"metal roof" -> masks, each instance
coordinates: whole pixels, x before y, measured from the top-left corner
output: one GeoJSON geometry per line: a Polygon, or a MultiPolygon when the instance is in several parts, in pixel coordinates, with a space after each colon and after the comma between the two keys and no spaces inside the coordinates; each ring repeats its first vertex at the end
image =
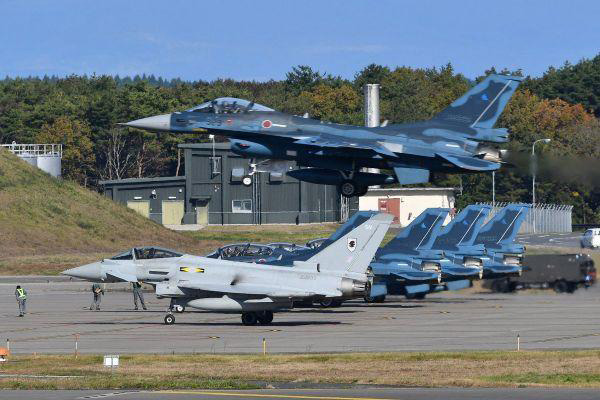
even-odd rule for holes
{"type": "Polygon", "coordinates": [[[186,176],[175,176],[173,177],[165,177],[143,178],[128,178],[113,180],[105,180],[97,182],[101,185],[114,184],[137,184],[142,183],[163,182],[167,182],[178,181],[185,182],[186,176]]]}
{"type": "Polygon", "coordinates": [[[384,192],[400,193],[403,192],[417,192],[440,191],[451,191],[453,192],[459,190],[458,188],[448,187],[418,187],[414,188],[413,186],[409,188],[373,188],[369,189],[366,195],[372,194],[375,195],[380,195],[384,192]]]}
{"type": "MultiPolygon", "coordinates": [[[[212,141],[207,143],[188,143],[180,144],[179,143],[178,148],[183,148],[183,149],[187,148],[194,149],[212,149],[213,145],[212,141]]],[[[231,146],[229,142],[225,143],[216,143],[214,144],[214,148],[220,150],[228,150],[232,147],[231,146]]]]}

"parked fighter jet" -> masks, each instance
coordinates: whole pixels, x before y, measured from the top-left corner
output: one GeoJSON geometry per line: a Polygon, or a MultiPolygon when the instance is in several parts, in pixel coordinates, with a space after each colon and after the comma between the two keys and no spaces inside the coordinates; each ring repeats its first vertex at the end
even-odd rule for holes
{"type": "Polygon", "coordinates": [[[501,210],[489,221],[484,225],[478,233],[474,241],[474,245],[482,245],[485,247],[486,255],[491,258],[494,262],[507,265],[512,265],[521,266],[525,249],[523,245],[515,242],[514,241],[525,218],[531,207],[529,204],[512,204],[505,207],[501,210]]]}
{"type": "Polygon", "coordinates": [[[171,298],[171,306],[164,320],[166,324],[173,324],[176,318],[170,311],[177,305],[213,311],[241,313],[243,325],[271,324],[274,311],[293,307],[294,300],[349,297],[363,296],[370,284],[367,268],[394,218],[388,214],[377,214],[321,249],[304,261],[293,261],[293,268],[268,264],[253,264],[194,256],[156,248],[137,248],[120,254],[112,258],[64,271],[63,274],[93,281],[111,282],[120,281],[134,282],[143,281],[154,285],[158,297],[171,298]]]}
{"type": "MultiPolygon", "coordinates": [[[[411,184],[428,182],[431,171],[450,173],[465,173],[493,171],[499,168],[503,153],[488,142],[501,143],[508,141],[507,129],[495,129],[494,125],[522,78],[502,75],[490,75],[428,121],[383,126],[374,128],[335,124],[298,116],[289,115],[250,101],[233,98],[219,98],[185,111],[159,115],[128,122],[123,125],[147,130],[186,133],[208,132],[229,137],[232,152],[250,158],[280,160],[295,160],[301,167],[312,167],[287,172],[290,176],[303,181],[339,186],[341,194],[347,197],[365,194],[369,186],[390,183],[411,184]],[[393,171],[393,175],[360,172],[363,167],[378,168],[393,171]]],[[[254,173],[257,164],[251,161],[254,173]]]]}
{"type": "MultiPolygon", "coordinates": [[[[520,265],[514,265],[497,262],[486,255],[486,250],[483,244],[474,244],[478,234],[483,226],[484,221],[491,211],[491,206],[485,205],[469,205],[464,209],[451,221],[443,228],[433,243],[432,248],[443,251],[446,257],[455,263],[459,264],[476,266],[483,268],[483,278],[488,279],[520,275],[521,271],[520,265]]],[[[493,225],[501,223],[499,219],[495,219],[489,222],[493,225]]]]}

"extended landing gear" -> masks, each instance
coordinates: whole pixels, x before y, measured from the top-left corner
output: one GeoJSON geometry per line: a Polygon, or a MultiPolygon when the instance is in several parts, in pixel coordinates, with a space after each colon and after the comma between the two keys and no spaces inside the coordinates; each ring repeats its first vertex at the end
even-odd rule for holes
{"type": "Polygon", "coordinates": [[[175,316],[171,314],[167,314],[164,319],[164,323],[167,325],[171,325],[175,323],[175,316]]]}
{"type": "Polygon", "coordinates": [[[176,305],[173,307],[173,311],[177,313],[183,313],[185,310],[185,306],[180,305],[176,305]]]}
{"type": "Polygon", "coordinates": [[[357,184],[354,180],[350,179],[346,179],[342,181],[339,187],[339,190],[343,197],[348,197],[361,196],[367,193],[368,189],[368,186],[362,186],[357,184]]]}
{"type": "Polygon", "coordinates": [[[369,295],[365,295],[364,297],[364,301],[367,303],[384,303],[386,298],[386,296],[385,295],[375,296],[373,297],[369,295]]]}
{"type": "Polygon", "coordinates": [[[319,304],[324,308],[333,308],[342,306],[343,300],[331,298],[326,298],[321,300],[320,299],[319,304]]]}
{"type": "Polygon", "coordinates": [[[262,325],[267,325],[272,323],[273,319],[273,312],[269,310],[263,310],[265,311],[253,312],[246,312],[242,313],[241,319],[243,324],[247,326],[256,325],[258,322],[262,325]]]}

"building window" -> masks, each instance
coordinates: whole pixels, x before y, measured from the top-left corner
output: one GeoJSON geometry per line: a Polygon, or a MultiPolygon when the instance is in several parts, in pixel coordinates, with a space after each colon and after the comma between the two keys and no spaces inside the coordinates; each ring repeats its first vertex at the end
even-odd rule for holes
{"type": "Polygon", "coordinates": [[[234,182],[241,182],[243,177],[244,177],[245,171],[244,173],[244,168],[232,168],[231,173],[231,181],[234,182]]]}
{"type": "Polygon", "coordinates": [[[248,199],[244,200],[232,200],[232,212],[235,213],[251,213],[252,211],[252,200],[248,199]]]}

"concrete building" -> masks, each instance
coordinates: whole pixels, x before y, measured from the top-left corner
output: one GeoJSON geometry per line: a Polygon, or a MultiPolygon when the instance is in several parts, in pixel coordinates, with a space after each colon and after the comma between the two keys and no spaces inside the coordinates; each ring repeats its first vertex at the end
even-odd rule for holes
{"type": "MultiPolygon", "coordinates": [[[[231,153],[229,143],[210,144],[185,144],[178,146],[184,150],[185,176],[101,181],[106,196],[124,204],[157,222],[167,225],[192,224],[289,224],[331,222],[339,221],[358,208],[357,201],[352,208],[349,201],[342,199],[336,187],[301,182],[282,173],[262,172],[249,176],[248,160],[231,153]]],[[[286,169],[297,168],[295,162],[286,162],[286,169]]]]}
{"type": "MultiPolygon", "coordinates": [[[[428,187],[426,188],[374,188],[369,190],[366,195],[359,198],[359,210],[364,211],[381,211],[393,214],[395,218],[393,223],[405,227],[416,217],[427,208],[435,207],[454,208],[455,200],[454,196],[455,192],[455,188],[440,188],[428,187]]],[[[449,222],[450,215],[447,222],[449,222]]]]}

